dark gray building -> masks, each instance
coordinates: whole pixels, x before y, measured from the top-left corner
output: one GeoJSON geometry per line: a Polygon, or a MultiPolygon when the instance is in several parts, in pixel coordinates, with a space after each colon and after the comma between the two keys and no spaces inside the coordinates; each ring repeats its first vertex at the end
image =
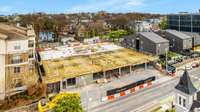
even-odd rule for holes
{"type": "Polygon", "coordinates": [[[183,33],[192,37],[193,39],[192,38],[192,42],[193,48],[195,46],[199,46],[200,44],[200,37],[199,33],[191,32],[183,32],[183,33]]]}
{"type": "Polygon", "coordinates": [[[136,39],[137,35],[127,35],[129,36],[124,36],[123,39],[124,39],[121,44],[123,45],[121,46],[123,46],[130,49],[135,49],[135,37],[136,39]]]}
{"type": "Polygon", "coordinates": [[[171,29],[179,31],[192,32],[200,33],[200,13],[193,14],[185,13],[183,14],[171,14],[167,16],[168,25],[168,29],[171,29]]]}
{"type": "Polygon", "coordinates": [[[166,49],[168,52],[169,48],[169,41],[152,32],[141,32],[136,35],[131,35],[124,37],[123,46],[127,48],[137,49],[135,50],[146,52],[157,55],[164,55],[166,53],[166,49]]]}
{"type": "Polygon", "coordinates": [[[175,52],[180,52],[186,50],[192,49],[192,37],[178,31],[174,30],[166,30],[165,34],[165,38],[169,40],[170,44],[170,50],[174,51],[175,52]]]}
{"type": "Polygon", "coordinates": [[[169,48],[169,41],[156,34],[152,32],[140,32],[136,39],[135,40],[135,48],[140,51],[148,52],[156,55],[162,55],[166,53],[166,49],[168,52],[169,48]]]}

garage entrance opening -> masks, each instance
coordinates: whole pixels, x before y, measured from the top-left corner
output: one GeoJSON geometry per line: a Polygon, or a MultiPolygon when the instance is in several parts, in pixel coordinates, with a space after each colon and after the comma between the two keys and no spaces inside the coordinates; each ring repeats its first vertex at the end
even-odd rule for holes
{"type": "Polygon", "coordinates": [[[140,49],[140,40],[138,39],[136,39],[136,50],[139,51],[140,49]]]}

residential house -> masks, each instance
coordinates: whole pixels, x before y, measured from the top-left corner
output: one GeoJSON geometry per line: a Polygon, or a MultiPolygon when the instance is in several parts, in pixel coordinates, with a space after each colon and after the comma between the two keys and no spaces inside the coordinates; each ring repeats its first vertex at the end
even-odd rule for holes
{"type": "Polygon", "coordinates": [[[144,21],[136,21],[135,24],[135,31],[138,32],[147,32],[152,31],[152,24],[150,22],[144,21]]]}

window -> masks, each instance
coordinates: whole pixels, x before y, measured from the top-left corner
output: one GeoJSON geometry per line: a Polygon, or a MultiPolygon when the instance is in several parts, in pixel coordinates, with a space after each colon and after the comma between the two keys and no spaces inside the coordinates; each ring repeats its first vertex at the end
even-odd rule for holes
{"type": "Polygon", "coordinates": [[[183,107],[186,107],[186,101],[187,100],[183,99],[183,107]]]}
{"type": "Polygon", "coordinates": [[[23,85],[22,80],[20,79],[16,79],[14,80],[15,88],[22,87],[23,85]]]}
{"type": "Polygon", "coordinates": [[[33,52],[34,51],[30,51],[29,54],[29,58],[33,58],[34,57],[33,52]]]}
{"type": "Polygon", "coordinates": [[[13,57],[14,60],[16,60],[20,59],[20,54],[14,54],[13,57]]]}
{"type": "Polygon", "coordinates": [[[21,63],[22,62],[21,55],[19,54],[14,54],[12,60],[12,64],[21,63]]]}
{"type": "Polygon", "coordinates": [[[22,82],[18,82],[15,86],[17,88],[18,87],[22,87],[22,82]]]}
{"type": "Polygon", "coordinates": [[[103,73],[101,72],[102,73],[97,73],[93,74],[93,80],[95,80],[103,78],[103,73]]]}
{"type": "Polygon", "coordinates": [[[76,78],[69,78],[71,79],[67,79],[67,84],[68,86],[72,86],[76,84],[76,78]]]}
{"type": "Polygon", "coordinates": [[[31,63],[29,66],[29,71],[32,71],[33,69],[33,65],[31,63]]]}
{"type": "Polygon", "coordinates": [[[62,82],[63,88],[64,89],[66,89],[66,81],[64,81],[62,82]]]}
{"type": "Polygon", "coordinates": [[[47,93],[58,93],[60,90],[60,82],[56,82],[56,83],[47,84],[47,93]]]}
{"type": "Polygon", "coordinates": [[[14,50],[18,50],[22,48],[21,47],[20,45],[15,45],[14,48],[14,50]]]}
{"type": "Polygon", "coordinates": [[[34,41],[33,40],[29,40],[28,43],[28,47],[34,47],[34,41]]]}
{"type": "Polygon", "coordinates": [[[14,73],[20,73],[20,67],[14,67],[14,73]]]}
{"type": "Polygon", "coordinates": [[[179,100],[177,101],[179,101],[179,105],[183,104],[182,103],[181,98],[181,96],[179,96],[179,100]]]}

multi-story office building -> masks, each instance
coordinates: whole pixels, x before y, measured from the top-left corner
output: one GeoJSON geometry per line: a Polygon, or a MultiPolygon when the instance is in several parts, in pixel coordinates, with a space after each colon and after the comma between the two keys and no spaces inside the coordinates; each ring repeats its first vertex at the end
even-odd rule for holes
{"type": "Polygon", "coordinates": [[[13,26],[4,24],[0,24],[0,99],[4,99],[7,96],[22,92],[22,91],[26,90],[28,86],[33,85],[37,80],[37,76],[35,73],[35,55],[34,57],[35,51],[35,34],[33,28],[30,26],[26,28],[18,27],[13,26]]]}
{"type": "Polygon", "coordinates": [[[200,33],[200,13],[193,14],[185,13],[182,13],[178,14],[172,14],[167,16],[168,24],[168,29],[173,29],[178,31],[193,32],[200,33]]]}

